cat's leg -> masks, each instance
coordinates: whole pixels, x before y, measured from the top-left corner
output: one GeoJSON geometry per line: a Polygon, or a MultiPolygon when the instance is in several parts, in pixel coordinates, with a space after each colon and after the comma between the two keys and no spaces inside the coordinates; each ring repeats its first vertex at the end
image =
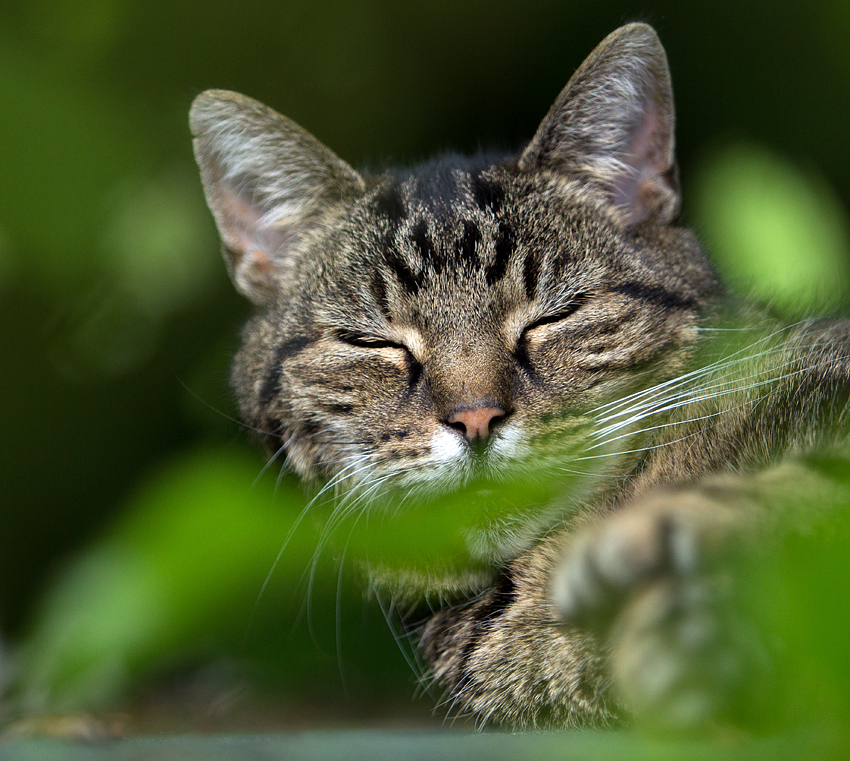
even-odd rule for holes
{"type": "Polygon", "coordinates": [[[850,498],[846,481],[828,476],[816,463],[786,462],[754,475],[729,474],[708,477],[691,486],[654,491],[568,540],[564,560],[553,577],[552,596],[565,624],[596,632],[605,644],[618,701],[628,710],[670,726],[695,725],[758,711],[759,702],[769,697],[773,643],[766,641],[759,625],[738,596],[742,558],[761,553],[767,563],[783,535],[807,530],[850,498]]]}
{"type": "Polygon", "coordinates": [[[505,567],[494,585],[467,604],[445,608],[431,617],[420,634],[420,646],[436,682],[445,690],[448,718],[474,716],[479,726],[495,723],[511,728],[549,728],[606,724],[617,720],[615,709],[609,698],[606,667],[594,634],[564,626],[549,592],[549,582],[558,566],[561,554],[558,545],[543,543],[505,567]]]}
{"type": "Polygon", "coordinates": [[[784,463],[755,475],[718,475],[683,488],[656,490],[578,532],[555,533],[506,566],[496,583],[472,602],[435,613],[421,632],[421,646],[435,679],[447,690],[450,715],[468,715],[518,728],[612,723],[631,712],[679,727],[723,720],[737,710],[758,710],[754,702],[770,688],[771,648],[737,597],[740,554],[760,553],[768,560],[780,537],[794,531],[804,532],[850,502],[850,485],[842,454],[838,480],[825,472],[821,461],[784,463]]]}
{"type": "MultiPolygon", "coordinates": [[[[621,719],[618,700],[628,707],[637,707],[632,695],[653,696],[654,706],[673,699],[681,710],[686,701],[679,698],[686,674],[679,674],[681,662],[694,663],[695,648],[703,661],[714,656],[721,668],[709,663],[695,673],[719,674],[720,684],[701,690],[697,696],[714,695],[735,676],[722,676],[737,664],[725,665],[726,649],[713,640],[719,589],[699,572],[704,554],[727,544],[730,536],[742,537],[742,516],[756,509],[742,510],[740,495],[734,491],[735,510],[725,506],[717,488],[703,492],[695,488],[656,493],[575,533],[568,528],[553,534],[503,568],[495,584],[470,603],[441,610],[430,619],[422,632],[421,646],[436,681],[448,692],[449,715],[468,715],[514,728],[569,726],[612,723],[621,719]],[[696,628],[692,641],[667,642],[680,626],[696,628]]],[[[708,712],[706,706],[689,709],[700,721],[708,712]]]]}
{"type": "Polygon", "coordinates": [[[658,491],[570,538],[564,562],[553,577],[552,596],[564,622],[597,633],[608,646],[609,667],[618,700],[628,709],[673,726],[692,725],[718,718],[742,683],[759,677],[746,671],[763,660],[761,644],[749,625],[733,613],[734,577],[722,562],[754,536],[763,508],[734,477],[718,477],[696,487],[658,491]]]}

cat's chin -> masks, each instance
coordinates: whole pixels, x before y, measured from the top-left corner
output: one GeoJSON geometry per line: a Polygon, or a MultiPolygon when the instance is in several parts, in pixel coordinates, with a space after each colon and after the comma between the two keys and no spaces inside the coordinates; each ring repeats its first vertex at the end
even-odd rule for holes
{"type": "Polygon", "coordinates": [[[396,603],[417,602],[423,599],[432,599],[443,602],[447,597],[462,597],[479,592],[493,581],[493,569],[488,563],[478,566],[456,567],[400,567],[376,561],[363,564],[370,583],[375,592],[388,594],[396,603]]]}
{"type": "Polygon", "coordinates": [[[357,488],[342,498],[327,519],[334,528],[332,542],[339,543],[347,558],[360,562],[375,582],[400,594],[457,593],[480,588],[497,566],[532,545],[548,529],[567,518],[573,507],[596,479],[569,472],[552,473],[551,467],[544,472],[527,461],[507,461],[492,454],[468,452],[463,458],[419,473],[409,470],[382,481],[380,491],[366,485],[359,493],[357,488]]]}
{"type": "Polygon", "coordinates": [[[498,566],[523,552],[554,526],[562,524],[581,501],[608,476],[616,461],[607,457],[586,458],[589,448],[595,447],[587,425],[579,425],[575,419],[564,419],[563,430],[552,430],[552,426],[531,441],[517,427],[506,427],[487,441],[470,443],[447,430],[432,437],[431,447],[412,460],[391,459],[365,468],[361,464],[370,458],[359,453],[347,467],[358,476],[340,480],[333,499],[328,499],[328,525],[333,527],[331,540],[347,558],[359,561],[381,587],[397,587],[402,593],[467,592],[480,586],[498,566]]]}
{"type": "Polygon", "coordinates": [[[462,437],[446,431],[438,431],[432,436],[429,447],[410,459],[396,458],[383,460],[380,452],[354,453],[327,483],[334,486],[334,501],[340,509],[350,510],[355,507],[358,514],[389,515],[397,519],[420,510],[434,510],[437,504],[453,504],[460,515],[483,510],[492,518],[504,519],[504,514],[524,513],[536,502],[548,502],[556,495],[575,492],[579,483],[599,480],[614,462],[606,456],[587,457],[589,449],[596,449],[586,426],[573,425],[564,430],[546,433],[531,441],[517,428],[508,428],[486,441],[467,442],[462,437]],[[472,505],[490,505],[485,508],[472,505]]]}
{"type": "Polygon", "coordinates": [[[356,520],[337,536],[344,538],[348,557],[359,561],[375,587],[388,592],[397,600],[413,600],[436,595],[440,598],[477,592],[487,586],[500,565],[532,546],[548,529],[568,518],[584,489],[571,485],[517,480],[500,482],[484,479],[474,479],[464,486],[421,501],[409,500],[405,506],[393,510],[391,498],[380,512],[372,512],[368,521],[356,520]]]}

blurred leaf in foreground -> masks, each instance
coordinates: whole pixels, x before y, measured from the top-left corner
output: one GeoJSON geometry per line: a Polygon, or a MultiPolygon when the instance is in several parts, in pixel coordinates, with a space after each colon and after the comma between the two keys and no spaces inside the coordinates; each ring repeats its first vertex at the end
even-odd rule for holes
{"type": "MultiPolygon", "coordinates": [[[[340,556],[348,552],[349,565],[317,579],[325,625],[334,587],[358,562],[373,562],[395,574],[427,572],[442,565],[474,567],[477,531],[493,520],[510,522],[510,505],[546,500],[552,484],[494,486],[491,496],[478,483],[395,516],[362,512],[360,519],[333,512],[321,518],[332,528],[315,530],[312,520],[298,521],[306,499],[300,488],[285,480],[276,489],[262,481],[251,488],[258,469],[255,459],[231,452],[207,451],[190,456],[164,470],[132,500],[125,519],[97,546],[73,565],[49,596],[24,654],[19,686],[26,710],[74,711],[111,707],[133,686],[184,657],[202,653],[209,638],[232,640],[243,637],[269,570],[276,590],[263,603],[285,613],[277,627],[287,630],[305,596],[299,584],[311,566],[317,545],[340,556]],[[294,530],[276,564],[275,558],[293,526],[294,530]]],[[[742,621],[771,654],[767,668],[754,671],[758,684],[745,684],[729,715],[732,724],[757,733],[779,734],[814,729],[842,744],[850,721],[850,663],[844,637],[850,623],[850,516],[841,500],[850,485],[846,462],[812,459],[838,486],[826,504],[794,505],[795,513],[813,518],[778,531],[778,536],[727,559],[734,584],[727,621],[742,621]]],[[[303,668],[303,653],[281,641],[278,648],[282,670],[303,668]]]]}
{"type": "MultiPolygon", "coordinates": [[[[251,616],[251,607],[305,498],[298,488],[282,483],[273,499],[272,488],[263,482],[251,486],[259,470],[254,459],[220,450],[191,455],[155,476],[130,502],[123,521],[100,543],[71,566],[47,598],[23,657],[21,683],[24,706],[29,710],[71,711],[106,706],[134,683],[182,655],[195,653],[205,637],[235,631],[244,633],[251,616]]],[[[315,549],[316,537],[305,523],[304,532],[294,532],[275,570],[275,581],[292,585],[304,572],[315,549]]]]}

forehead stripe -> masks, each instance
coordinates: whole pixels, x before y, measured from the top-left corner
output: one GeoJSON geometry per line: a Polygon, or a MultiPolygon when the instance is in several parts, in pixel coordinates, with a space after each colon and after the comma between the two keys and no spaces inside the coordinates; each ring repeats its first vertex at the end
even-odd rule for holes
{"type": "Polygon", "coordinates": [[[457,254],[459,261],[468,262],[474,267],[480,267],[480,260],[476,248],[482,238],[481,232],[475,224],[467,219],[463,223],[463,232],[461,237],[457,242],[457,254]]]}
{"type": "Polygon", "coordinates": [[[505,276],[510,258],[514,250],[514,245],[509,226],[500,222],[498,232],[495,238],[494,255],[493,261],[486,271],[486,278],[488,285],[492,285],[499,281],[505,276]]]}
{"type": "Polygon", "coordinates": [[[440,255],[429,235],[426,221],[422,218],[415,226],[411,234],[411,241],[418,252],[423,262],[435,272],[439,274],[444,269],[445,263],[444,257],[440,255]]]}
{"type": "Polygon", "coordinates": [[[526,296],[530,300],[534,300],[536,295],[539,277],[540,260],[534,251],[529,251],[526,256],[523,265],[523,279],[526,296]]]}
{"type": "Polygon", "coordinates": [[[387,293],[386,282],[381,272],[376,269],[371,280],[371,289],[375,300],[385,318],[391,322],[391,314],[390,305],[387,293]]]}
{"type": "Polygon", "coordinates": [[[397,186],[391,185],[383,188],[377,193],[374,199],[374,208],[376,213],[387,218],[393,223],[397,223],[407,217],[407,212],[404,201],[397,186]]]}
{"type": "Polygon", "coordinates": [[[397,281],[403,290],[410,295],[415,295],[419,292],[421,285],[420,281],[407,264],[395,250],[390,249],[385,252],[385,261],[395,276],[397,281]]]}
{"type": "Polygon", "coordinates": [[[472,178],[471,188],[474,201],[481,210],[488,210],[495,214],[497,214],[501,208],[504,196],[504,192],[501,186],[498,182],[483,179],[480,174],[475,174],[472,178]]]}

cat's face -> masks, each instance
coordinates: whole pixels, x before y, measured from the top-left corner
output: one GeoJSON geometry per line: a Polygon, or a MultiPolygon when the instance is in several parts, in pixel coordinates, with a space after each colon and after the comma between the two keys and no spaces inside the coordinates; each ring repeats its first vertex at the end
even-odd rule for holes
{"type": "Polygon", "coordinates": [[[499,476],[517,462],[544,450],[555,433],[568,434],[587,421],[583,414],[633,383],[636,371],[653,378],[674,364],[692,336],[699,294],[688,282],[689,268],[677,261],[690,241],[671,232],[648,239],[628,233],[583,186],[508,166],[469,167],[449,160],[403,178],[385,178],[344,210],[330,231],[316,238],[291,273],[286,295],[255,322],[237,361],[236,384],[246,415],[255,427],[272,433],[270,448],[286,445],[289,462],[302,475],[350,474],[350,482],[368,484],[391,474],[396,485],[432,484],[455,485],[474,475],[499,476]]]}
{"type": "Polygon", "coordinates": [[[350,487],[379,492],[386,486],[443,491],[476,476],[497,477],[534,464],[583,436],[599,403],[678,369],[693,338],[698,314],[717,283],[689,232],[667,226],[678,204],[672,149],[672,103],[663,52],[634,31],[626,38],[609,37],[570,81],[528,148],[518,158],[498,161],[449,157],[413,170],[364,179],[297,126],[255,102],[232,93],[212,92],[200,96],[193,110],[196,151],[236,286],[261,308],[246,330],[233,375],[244,418],[304,477],[338,478],[350,487]],[[628,76],[632,86],[615,89],[628,76]]]}

